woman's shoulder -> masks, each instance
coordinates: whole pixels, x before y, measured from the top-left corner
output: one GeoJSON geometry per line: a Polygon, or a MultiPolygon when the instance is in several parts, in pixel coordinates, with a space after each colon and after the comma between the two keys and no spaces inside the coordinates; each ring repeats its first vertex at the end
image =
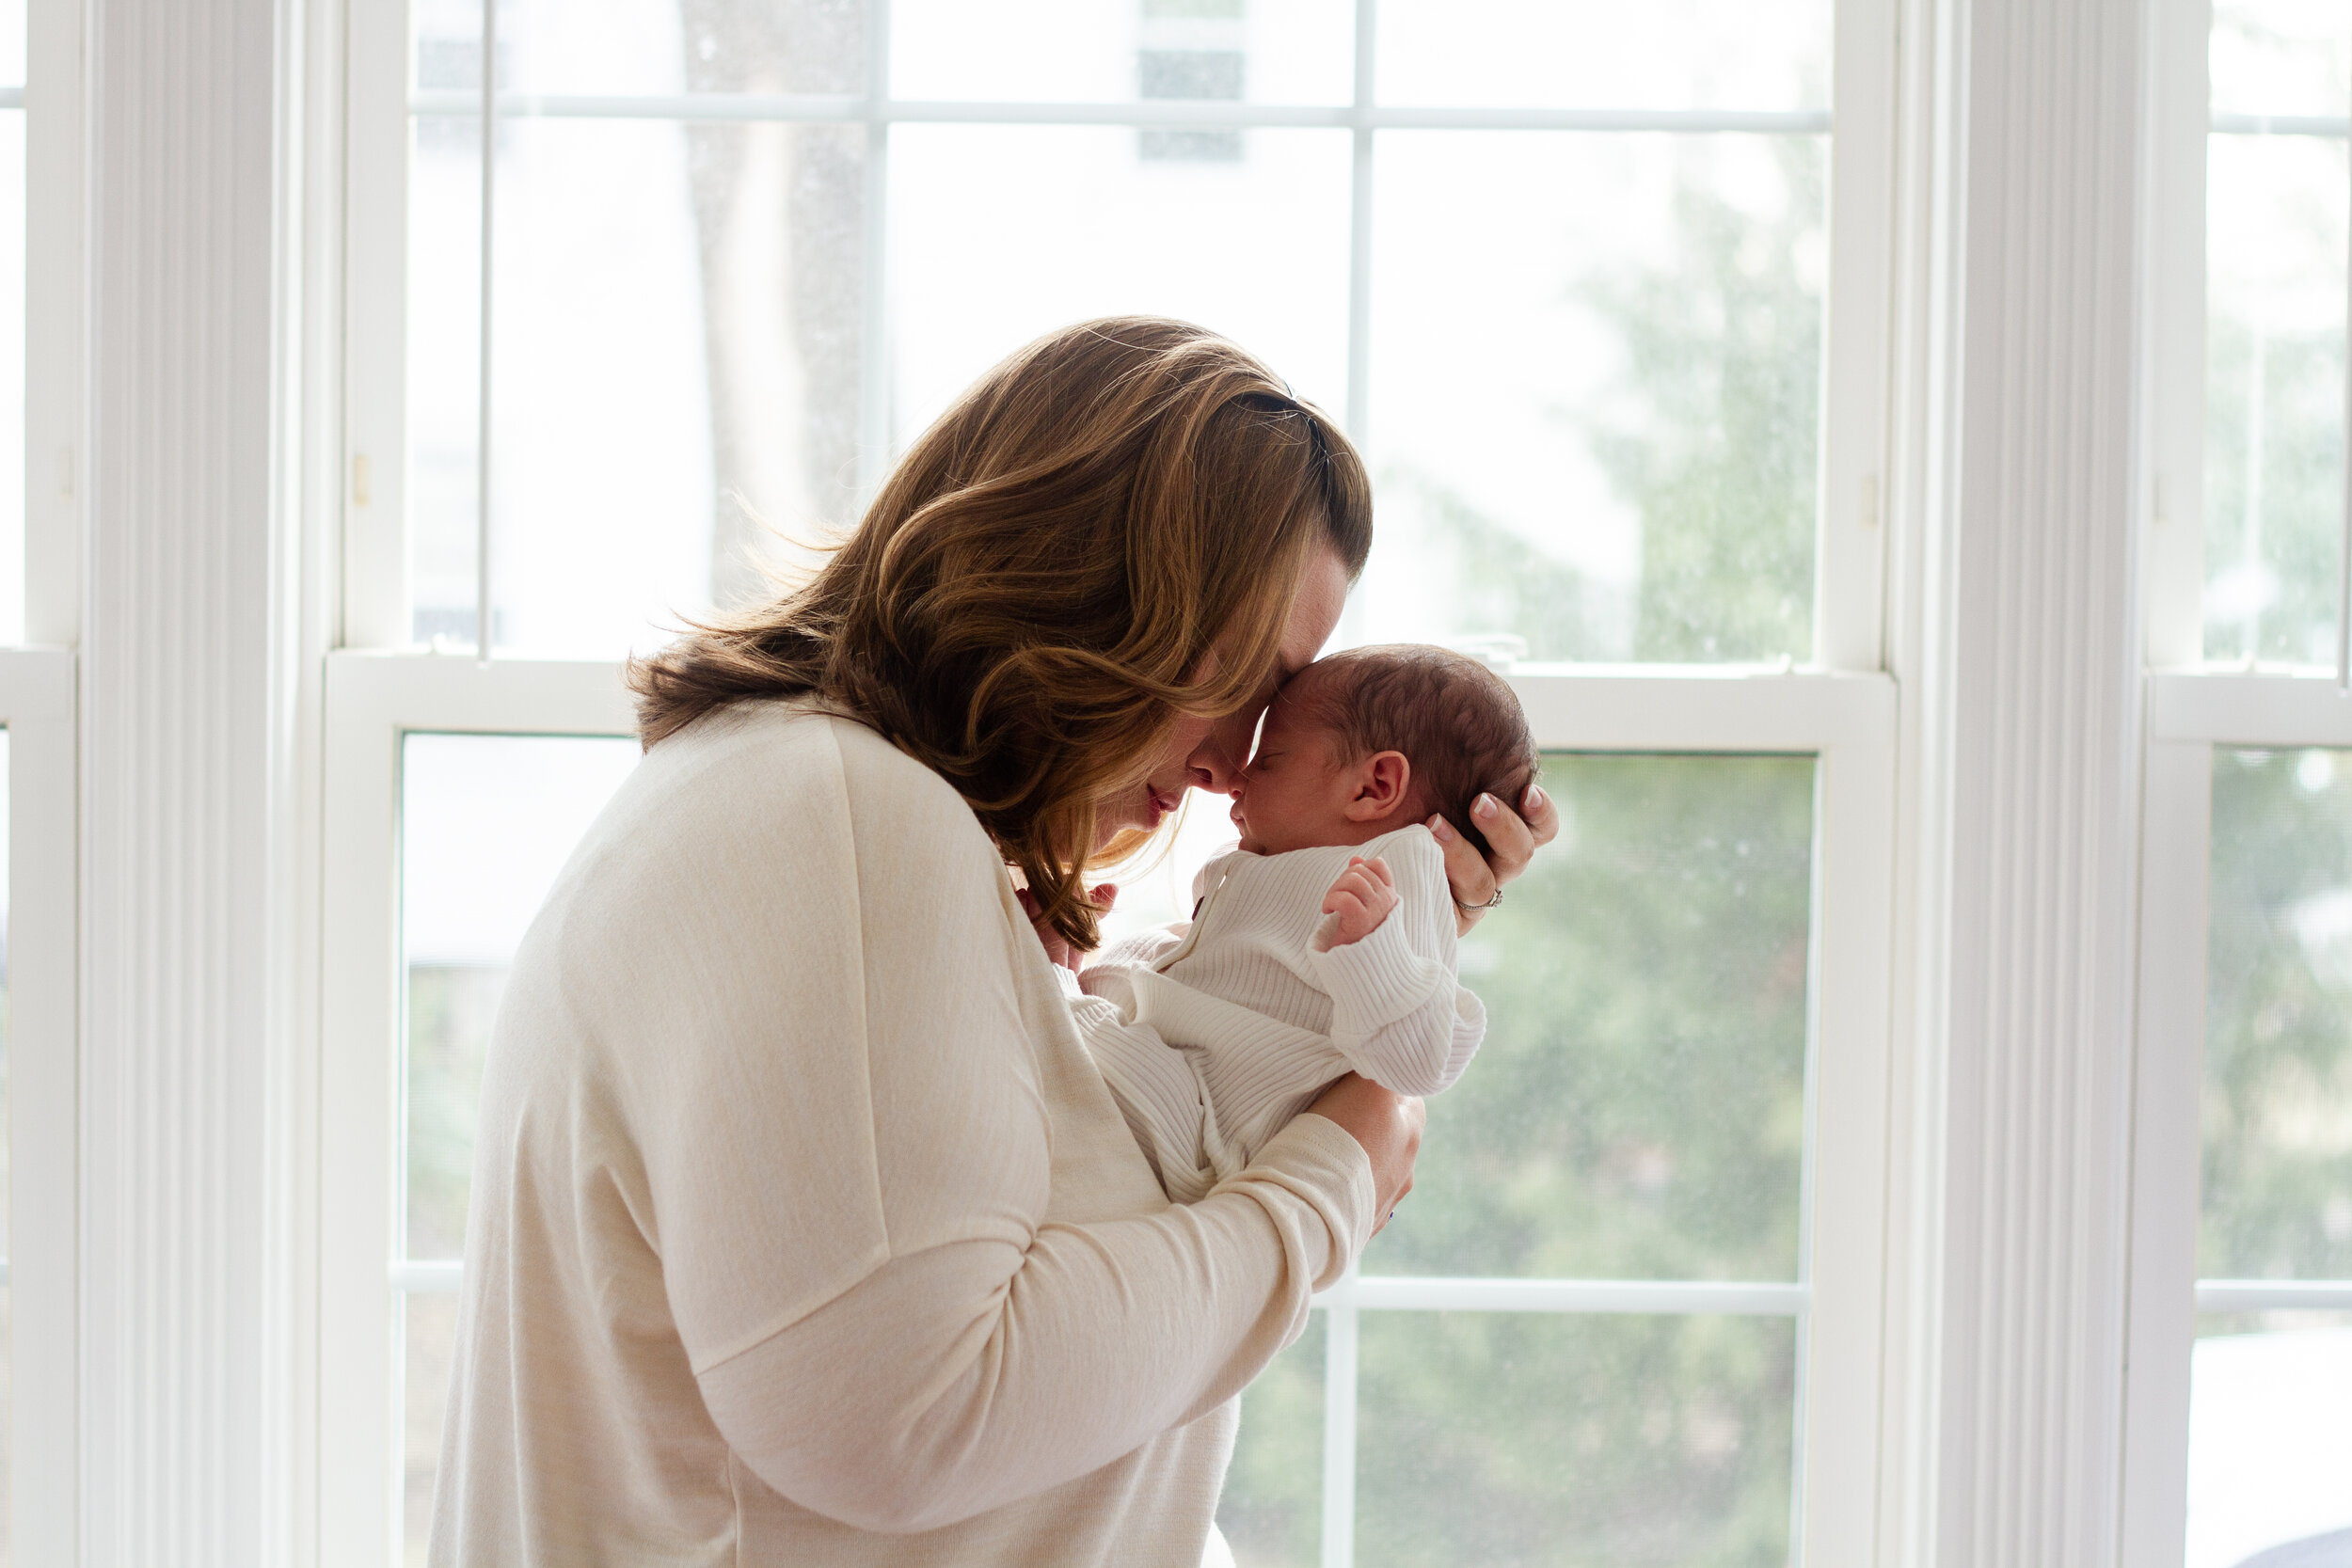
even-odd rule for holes
{"type": "Polygon", "coordinates": [[[971,877],[991,884],[1002,875],[1000,860],[974,815],[947,781],[856,721],[796,701],[742,702],[709,714],[654,745],[602,824],[605,842],[627,858],[708,869],[715,859],[755,879],[775,872],[777,862],[832,861],[824,846],[856,847],[855,862],[833,866],[835,873],[861,877],[895,873],[904,864],[971,877]]]}
{"type": "Polygon", "coordinates": [[[647,754],[684,787],[709,790],[715,785],[756,786],[761,793],[837,784],[847,788],[852,804],[977,823],[954,788],[940,775],[857,720],[798,699],[740,702],[710,713],[660,743],[647,754]]]}

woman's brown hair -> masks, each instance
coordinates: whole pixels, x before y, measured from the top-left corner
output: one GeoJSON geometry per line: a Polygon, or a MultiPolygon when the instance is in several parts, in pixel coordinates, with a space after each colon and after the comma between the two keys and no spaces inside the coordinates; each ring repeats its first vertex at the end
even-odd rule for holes
{"type": "MultiPolygon", "coordinates": [[[[1371,547],[1371,489],[1359,457],[1336,427],[1237,346],[1184,322],[1134,316],[1081,323],[1030,343],[981,377],[913,445],[849,536],[805,584],[752,610],[715,617],[628,671],[647,748],[716,707],[745,700],[804,696],[867,724],[951,783],[1026,881],[1044,919],[1082,948],[1098,942],[1096,913],[1082,891],[1102,800],[1141,782],[1181,714],[1222,718],[1260,694],[1272,672],[1296,586],[1316,546],[1329,545],[1354,578],[1371,547]]],[[[1136,847],[1123,835],[1106,860],[1136,847]]]]}

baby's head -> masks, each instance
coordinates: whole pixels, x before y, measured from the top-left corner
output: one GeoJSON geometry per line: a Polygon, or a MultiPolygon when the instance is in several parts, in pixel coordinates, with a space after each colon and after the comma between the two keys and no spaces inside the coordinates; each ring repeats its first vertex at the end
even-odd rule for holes
{"type": "Polygon", "coordinates": [[[1469,807],[1482,791],[1516,807],[1541,762],[1517,698],[1505,682],[1477,660],[1436,646],[1398,644],[1353,649],[1320,659],[1294,676],[1274,698],[1232,813],[1246,850],[1269,854],[1305,847],[1360,844],[1440,814],[1483,851],[1487,847],[1469,807]]]}

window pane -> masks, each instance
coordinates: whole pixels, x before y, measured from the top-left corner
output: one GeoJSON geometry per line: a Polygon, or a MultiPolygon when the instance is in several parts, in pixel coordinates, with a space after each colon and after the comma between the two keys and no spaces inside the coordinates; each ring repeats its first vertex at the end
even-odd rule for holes
{"type": "Polygon", "coordinates": [[[1378,90],[1381,103],[1453,106],[1494,103],[1541,107],[1764,110],[1825,109],[1830,99],[1831,0],[1667,0],[1634,6],[1534,0],[1381,0],[1378,25],[1378,90]]]}
{"type": "Polygon", "coordinates": [[[2217,749],[2213,784],[2209,989],[2203,1092],[2203,1167],[2200,1275],[2210,1277],[2352,1278],[2352,752],[2244,752],[2217,749]]]}
{"type": "Polygon", "coordinates": [[[1787,1280],[1796,1277],[1803,1145],[1814,761],[1807,757],[1584,756],[1550,757],[1542,782],[1563,811],[1562,833],[1461,948],[1461,977],[1488,1006],[1488,1033],[1478,1055],[1456,1086],[1433,1099],[1413,1196],[1365,1253],[1365,1274],[1787,1280]]]}
{"type": "Polygon", "coordinates": [[[1217,1521],[1235,1555],[1237,1568],[1318,1568],[1320,1555],[1327,1319],[1317,1311],[1298,1341],[1279,1354],[1244,1392],[1238,1442],[1219,1497],[1217,1521]]]}
{"type": "Polygon", "coordinates": [[[1236,157],[1156,157],[1144,132],[1109,127],[959,127],[906,123],[892,132],[892,313],[899,444],[906,444],[980,372],[1038,334],[1094,315],[1179,315],[1236,340],[1267,361],[1305,399],[1339,410],[1348,384],[1348,135],[1343,132],[1243,132],[1236,157]]]}
{"type": "Polygon", "coordinates": [[[2340,0],[2214,0],[2210,60],[2211,104],[2217,114],[2344,116],[2352,101],[2352,33],[2340,0]]]}
{"type": "Polygon", "coordinates": [[[2193,1361],[2185,1568],[2321,1568],[2352,1556],[2352,1313],[2286,1312],[2200,1319],[2193,1361]],[[2261,1559],[2254,1554],[2300,1544],[2305,1551],[2261,1559]]]}
{"type": "Polygon", "coordinates": [[[637,760],[637,744],[626,739],[412,734],[404,748],[402,927],[407,983],[406,1145],[407,1256],[421,1259],[453,1259],[462,1254],[476,1098],[489,1030],[512,956],[575,843],[637,760]]]}
{"type": "Polygon", "coordinates": [[[1126,102],[1159,99],[1339,104],[1353,98],[1353,5],[1350,0],[893,0],[891,72],[893,96],[916,100],[1025,100],[1044,102],[1126,102]]]}
{"type": "Polygon", "coordinates": [[[1384,132],[1377,140],[1371,452],[1380,491],[1380,541],[1360,596],[1365,638],[1375,641],[1516,634],[1534,659],[1710,661],[1811,657],[1824,257],[1823,138],[1804,136],[1384,132]]]}
{"type": "Polygon", "coordinates": [[[2333,136],[2223,135],[2209,140],[2205,646],[2208,657],[2332,665],[2343,512],[2346,143],[2333,136]]]}
{"type": "MultiPolygon", "coordinates": [[[[857,0],[507,0],[499,13],[501,90],[549,95],[667,95],[688,92],[785,94],[863,94],[866,84],[865,7],[857,0]]],[[[421,38],[417,65],[419,88],[478,88],[480,6],[432,0],[417,11],[436,24],[430,44],[421,38]],[[471,45],[449,37],[468,34],[471,45]]]]}
{"type": "Polygon", "coordinates": [[[1356,1561],[1363,1568],[1452,1568],[1468,1563],[1629,1565],[1709,1563],[1775,1568],[1788,1561],[1796,1326],[1788,1319],[1378,1312],[1362,1315],[1356,1561]]]}
{"type": "MultiPolygon", "coordinates": [[[[666,641],[679,622],[763,589],[758,562],[851,517],[855,501],[865,134],[860,126],[515,119],[500,134],[495,214],[493,547],[498,645],[522,652],[610,657],[666,641]]],[[[410,190],[408,464],[414,636],[471,645],[474,634],[479,358],[479,119],[437,112],[417,118],[410,190]]]]}
{"type": "Polygon", "coordinates": [[[1134,128],[908,126],[894,129],[891,154],[892,304],[898,440],[903,446],[978,374],[1030,338],[1081,318],[1112,313],[1160,313],[1188,319],[1232,337],[1268,361],[1300,396],[1335,411],[1344,406],[1350,143],[1345,132],[1257,130],[1241,133],[1234,157],[1164,157],[1134,128]]]}

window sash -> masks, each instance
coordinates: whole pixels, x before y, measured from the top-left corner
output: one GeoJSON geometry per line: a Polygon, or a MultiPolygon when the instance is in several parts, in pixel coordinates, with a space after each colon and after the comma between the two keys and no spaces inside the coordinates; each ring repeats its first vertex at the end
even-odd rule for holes
{"type": "MultiPolygon", "coordinates": [[[[819,121],[866,126],[859,483],[866,495],[878,485],[889,459],[890,338],[886,317],[888,149],[893,123],[946,123],[1179,127],[1310,126],[1350,130],[1353,139],[1345,428],[1359,443],[1368,436],[1374,179],[1378,130],[1426,129],[1832,133],[1829,238],[1812,663],[1836,671],[1883,668],[1884,553],[1883,503],[1892,262],[1896,0],[1840,0],[1834,20],[1833,114],[1453,108],[1381,105],[1374,93],[1378,42],[1375,0],[1356,0],[1355,100],[1344,105],[1291,105],[1157,100],[1122,103],[908,101],[890,98],[887,6],[876,0],[865,95],[504,95],[500,116],[819,121]]],[[[481,93],[410,90],[407,12],[399,6],[350,7],[345,431],[342,468],[345,646],[396,648],[411,645],[405,512],[405,229],[408,140],[412,114],[480,114],[481,93]]]]}
{"type": "MultiPolygon", "coordinates": [[[[1821,1563],[1867,1560],[1876,1527],[1876,1471],[1883,1243],[1896,699],[1892,681],[1876,675],[1639,670],[1518,672],[1511,676],[1540,745],[1582,752],[1798,753],[1817,756],[1806,1125],[1799,1275],[1793,1283],[1349,1278],[1316,1300],[1327,1315],[1325,1562],[1347,1563],[1353,1519],[1356,1325],[1362,1311],[1423,1309],[1757,1314],[1795,1317],[1799,1329],[1795,1560],[1821,1563]]],[[[617,665],[349,652],[330,656],[326,689],[326,1008],[322,1085],[322,1543],[331,1560],[383,1560],[398,1547],[402,1296],[457,1288],[455,1260],[405,1259],[399,1227],[399,751],[408,732],[626,736],[634,717],[617,665]]]]}

